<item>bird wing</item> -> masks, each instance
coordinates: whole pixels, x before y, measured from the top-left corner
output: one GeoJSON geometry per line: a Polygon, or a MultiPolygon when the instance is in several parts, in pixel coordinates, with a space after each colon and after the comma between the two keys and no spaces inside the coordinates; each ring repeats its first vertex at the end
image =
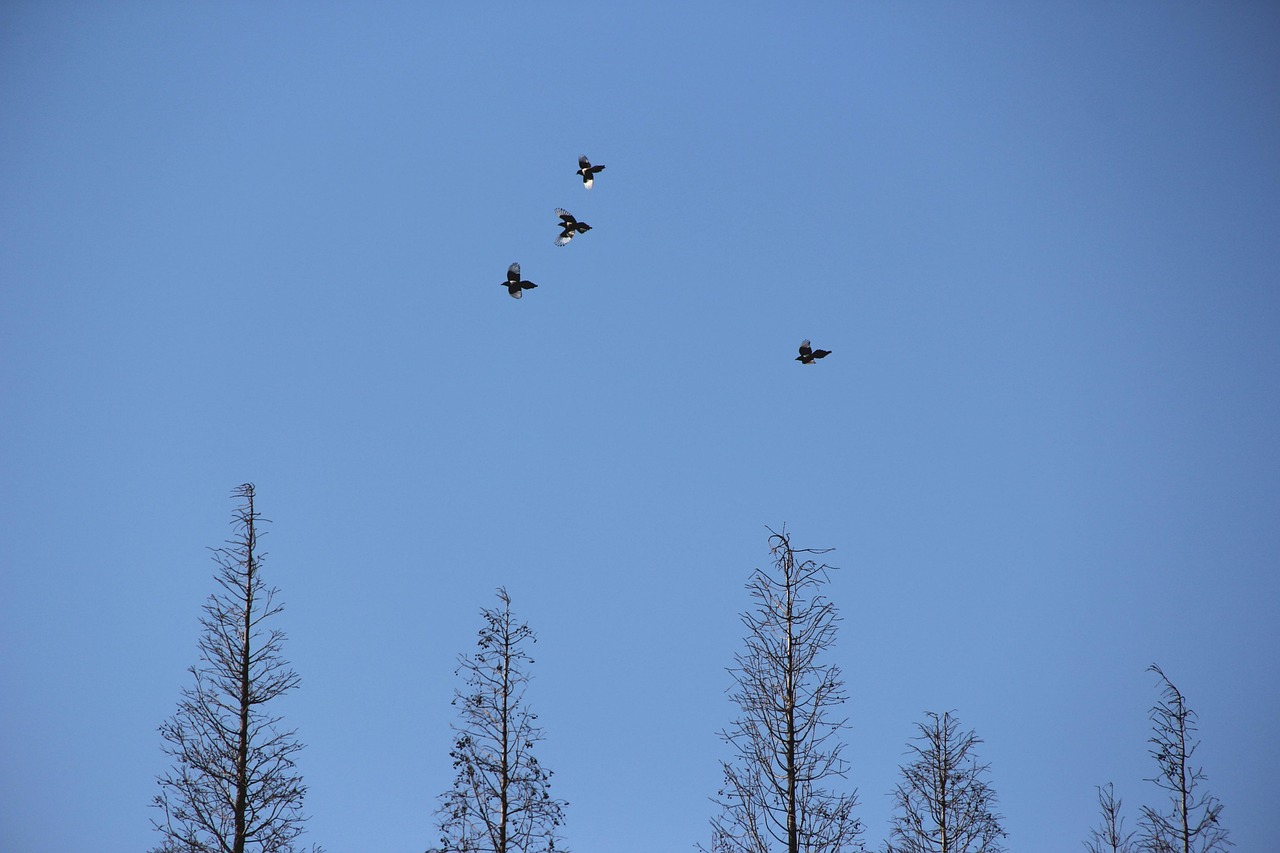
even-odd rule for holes
{"type": "Polygon", "coordinates": [[[566,226],[577,222],[574,216],[562,208],[556,208],[556,212],[566,226]]]}
{"type": "Polygon", "coordinates": [[[579,158],[579,165],[581,170],[586,170],[591,168],[591,163],[585,155],[581,155],[579,158]]]}
{"type": "Polygon", "coordinates": [[[810,356],[812,352],[810,344],[810,340],[806,339],[802,341],[802,342],[798,350],[801,356],[806,357],[810,356]]]}
{"type": "Polygon", "coordinates": [[[572,239],[576,232],[567,228],[566,230],[557,237],[554,242],[556,246],[563,246],[568,244],[572,239]]]}
{"type": "Polygon", "coordinates": [[[508,281],[517,282],[520,280],[521,270],[519,262],[510,264],[507,273],[508,281]]]}
{"type": "Polygon", "coordinates": [[[823,358],[831,353],[831,351],[819,349],[813,351],[812,356],[814,359],[818,359],[823,358]]]}

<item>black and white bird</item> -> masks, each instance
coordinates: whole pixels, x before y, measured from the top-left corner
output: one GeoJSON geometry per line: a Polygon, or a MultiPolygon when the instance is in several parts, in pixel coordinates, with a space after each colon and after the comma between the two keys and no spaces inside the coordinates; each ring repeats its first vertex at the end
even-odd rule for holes
{"type": "Polygon", "coordinates": [[[591,230],[591,226],[584,222],[577,221],[573,215],[561,208],[557,208],[556,212],[561,220],[562,233],[554,240],[556,246],[566,246],[575,235],[591,230]]]}
{"type": "Polygon", "coordinates": [[[501,283],[506,286],[511,297],[518,299],[522,297],[522,290],[537,288],[536,284],[530,281],[521,279],[521,269],[519,263],[512,263],[509,267],[507,273],[507,280],[501,283]]]}
{"type": "Polygon", "coordinates": [[[595,175],[606,168],[604,165],[599,165],[593,166],[585,155],[579,156],[579,170],[575,173],[581,176],[583,180],[584,188],[588,190],[592,189],[595,175]]]}
{"type": "Polygon", "coordinates": [[[795,360],[799,361],[803,364],[814,364],[817,359],[823,358],[831,353],[831,351],[820,349],[815,350],[811,348],[810,340],[804,339],[799,348],[799,355],[795,360]]]}

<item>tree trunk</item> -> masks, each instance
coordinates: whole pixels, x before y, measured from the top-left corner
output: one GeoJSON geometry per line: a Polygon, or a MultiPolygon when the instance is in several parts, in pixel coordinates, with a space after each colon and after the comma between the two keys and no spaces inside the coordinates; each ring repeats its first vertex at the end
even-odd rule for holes
{"type": "Polygon", "coordinates": [[[796,685],[795,680],[796,665],[794,647],[794,602],[792,568],[789,554],[786,569],[786,615],[787,647],[786,682],[785,691],[787,738],[786,752],[787,760],[787,801],[788,853],[799,853],[798,829],[797,776],[796,758],[797,738],[795,708],[796,685]]]}
{"type": "Polygon", "coordinates": [[[252,624],[255,538],[254,527],[253,494],[250,490],[247,499],[247,529],[245,535],[247,546],[245,597],[241,635],[241,646],[239,698],[239,724],[236,765],[236,799],[235,803],[233,853],[244,853],[247,837],[248,773],[249,732],[251,701],[251,658],[250,635],[252,624]]]}

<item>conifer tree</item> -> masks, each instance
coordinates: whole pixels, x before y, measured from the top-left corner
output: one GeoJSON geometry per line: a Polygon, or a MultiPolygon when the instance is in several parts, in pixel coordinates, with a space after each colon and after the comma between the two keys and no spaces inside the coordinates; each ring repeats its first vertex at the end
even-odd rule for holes
{"type": "Polygon", "coordinates": [[[544,737],[524,697],[530,678],[527,668],[534,662],[527,649],[537,639],[530,627],[514,618],[508,593],[500,588],[497,594],[502,606],[481,610],[485,623],[479,633],[478,649],[472,656],[460,655],[458,673],[463,675],[465,688],[455,691],[454,705],[459,708],[460,721],[454,725],[455,735],[451,756],[456,775],[452,789],[442,795],[438,824],[441,835],[436,853],[553,853],[557,850],[565,803],[550,795],[551,771],[542,767],[532,750],[544,737]]]}
{"type": "Polygon", "coordinates": [[[1134,848],[1133,838],[1136,832],[1124,832],[1124,820],[1121,814],[1122,799],[1115,797],[1113,782],[1104,787],[1099,785],[1097,792],[1101,816],[1101,826],[1090,830],[1090,839],[1084,843],[1088,853],[1133,853],[1134,848]]]}
{"type": "Polygon", "coordinates": [[[284,632],[266,626],[284,607],[275,600],[279,590],[266,586],[260,572],[263,555],[257,548],[262,518],[254,507],[254,485],[245,483],[233,492],[242,502],[233,515],[234,537],[222,548],[212,548],[218,568],[214,578],[219,588],[204,605],[198,644],[200,662],[189,669],[195,683],[183,690],[177,712],[159,728],[165,753],[173,758],[173,767],[157,779],[161,789],[152,802],[162,815],[151,822],[164,839],[154,853],[293,853],[305,819],[302,809],[306,788],[293,760],[303,747],[292,730],[281,728],[281,718],[268,710],[268,704],[299,686],[299,678],[282,656],[284,632]]]}
{"type": "Polygon", "coordinates": [[[1153,727],[1150,752],[1158,766],[1158,774],[1149,780],[1168,793],[1169,801],[1165,811],[1147,806],[1142,809],[1142,846],[1153,853],[1210,853],[1232,846],[1227,829],[1219,823],[1223,807],[1218,799],[1200,790],[1207,777],[1202,768],[1195,768],[1191,762],[1199,743],[1195,738],[1198,717],[1186,704],[1184,696],[1154,662],[1147,670],[1157,674],[1163,686],[1161,700],[1149,711],[1153,727]]]}
{"type": "Polygon", "coordinates": [[[973,731],[961,732],[958,721],[950,711],[942,714],[927,712],[928,722],[916,723],[920,733],[908,747],[914,761],[901,768],[902,779],[894,793],[896,811],[892,821],[890,840],[886,846],[889,853],[999,853],[1005,849],[999,841],[1005,836],[1000,817],[994,810],[996,795],[984,778],[989,766],[977,762],[975,747],[982,742],[973,731]]]}
{"type": "Polygon", "coordinates": [[[740,716],[721,736],[736,752],[733,762],[723,762],[724,783],[717,800],[722,812],[712,820],[712,853],[837,853],[861,849],[861,821],[852,814],[857,804],[856,791],[839,792],[830,785],[847,774],[838,735],[846,722],[834,716],[845,697],[840,669],[822,658],[835,642],[838,612],[821,592],[831,567],[812,558],[830,551],[794,548],[784,526],[782,532],[769,531],[773,571],[756,570],[747,586],[754,606],[740,617],[747,631],[746,649],[735,657],[733,698],[740,716]]]}

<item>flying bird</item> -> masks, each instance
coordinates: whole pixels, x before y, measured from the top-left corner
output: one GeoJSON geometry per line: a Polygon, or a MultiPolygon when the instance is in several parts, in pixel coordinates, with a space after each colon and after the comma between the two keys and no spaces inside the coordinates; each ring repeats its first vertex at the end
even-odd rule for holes
{"type": "Polygon", "coordinates": [[[501,283],[507,287],[509,295],[513,298],[518,299],[522,297],[522,290],[536,288],[536,284],[530,281],[521,279],[521,269],[519,263],[512,263],[509,267],[507,273],[507,280],[501,283]]]}
{"type": "Polygon", "coordinates": [[[584,188],[588,190],[592,189],[595,175],[606,168],[604,165],[599,165],[593,166],[585,155],[581,155],[579,159],[580,169],[575,173],[581,176],[583,180],[584,188]]]}
{"type": "Polygon", "coordinates": [[[557,208],[556,213],[560,216],[562,232],[554,241],[557,246],[566,246],[575,235],[591,230],[591,226],[584,222],[577,221],[573,215],[561,208],[557,208]]]}
{"type": "Polygon", "coordinates": [[[799,355],[795,360],[799,361],[803,364],[814,364],[817,359],[823,358],[831,353],[831,351],[819,349],[813,350],[808,339],[804,339],[799,348],[799,355]]]}

